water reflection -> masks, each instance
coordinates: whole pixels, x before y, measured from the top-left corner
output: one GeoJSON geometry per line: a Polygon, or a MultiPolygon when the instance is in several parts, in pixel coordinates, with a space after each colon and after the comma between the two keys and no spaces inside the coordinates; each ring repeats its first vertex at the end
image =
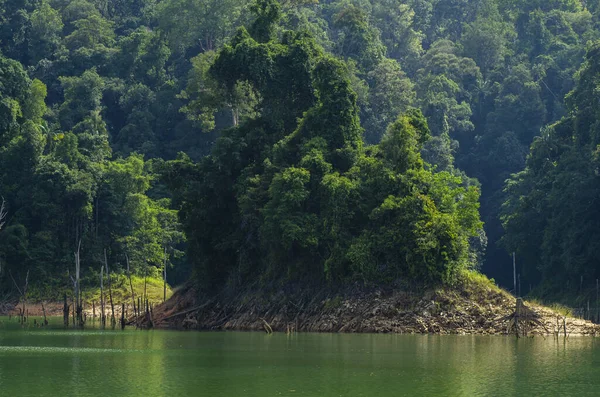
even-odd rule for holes
{"type": "Polygon", "coordinates": [[[36,396],[276,396],[431,396],[596,395],[599,389],[600,349],[594,338],[547,339],[539,338],[517,340],[509,337],[400,335],[278,334],[269,336],[259,333],[209,333],[149,331],[106,331],[24,330],[5,327],[0,329],[0,389],[3,395],[36,396]]]}

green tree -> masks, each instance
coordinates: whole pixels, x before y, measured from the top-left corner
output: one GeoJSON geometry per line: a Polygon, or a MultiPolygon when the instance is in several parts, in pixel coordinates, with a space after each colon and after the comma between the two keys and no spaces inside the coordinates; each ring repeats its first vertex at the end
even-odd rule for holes
{"type": "Polygon", "coordinates": [[[597,265],[598,208],[594,198],[598,193],[598,145],[600,141],[597,127],[599,116],[597,108],[592,105],[595,88],[600,80],[598,65],[599,47],[597,43],[589,47],[585,64],[578,73],[576,88],[567,96],[568,113],[562,120],[545,130],[532,146],[525,170],[513,176],[507,185],[508,198],[504,204],[502,217],[506,232],[502,242],[507,249],[516,251],[528,260],[525,269],[528,277],[535,282],[542,280],[547,286],[546,293],[556,293],[560,287],[565,295],[565,279],[571,284],[573,290],[579,287],[578,281],[581,277],[592,279],[597,277],[599,269],[597,265]]]}
{"type": "Polygon", "coordinates": [[[30,62],[34,65],[43,59],[53,59],[57,53],[62,52],[62,32],[64,25],[60,13],[50,5],[47,1],[43,1],[40,6],[33,11],[30,18],[31,24],[29,46],[28,52],[30,55],[30,62]]]}
{"type": "Polygon", "coordinates": [[[338,31],[338,36],[335,48],[336,53],[346,58],[351,58],[357,61],[361,69],[368,70],[385,56],[386,50],[380,39],[379,31],[370,24],[369,17],[365,10],[352,4],[345,4],[333,17],[333,25],[338,31]]]}
{"type": "Polygon", "coordinates": [[[159,27],[166,33],[170,44],[171,50],[175,52],[185,50],[190,47],[198,47],[203,51],[215,50],[228,37],[234,32],[235,26],[248,2],[244,0],[167,0],[159,3],[156,10],[159,27]]]}

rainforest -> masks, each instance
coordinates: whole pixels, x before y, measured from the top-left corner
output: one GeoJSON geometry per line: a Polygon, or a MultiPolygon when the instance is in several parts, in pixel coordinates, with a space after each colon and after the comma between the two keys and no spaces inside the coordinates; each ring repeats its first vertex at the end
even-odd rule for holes
{"type": "Polygon", "coordinates": [[[452,286],[480,271],[514,293],[576,305],[595,296],[600,270],[600,182],[599,171],[600,3],[595,0],[318,0],[1,0],[0,9],[0,289],[7,300],[23,297],[24,284],[32,299],[60,301],[74,289],[92,290],[106,277],[129,291],[125,276],[164,281],[164,301],[168,285],[189,285],[205,296],[247,288],[277,290],[301,286],[340,288],[351,286],[452,286]]]}

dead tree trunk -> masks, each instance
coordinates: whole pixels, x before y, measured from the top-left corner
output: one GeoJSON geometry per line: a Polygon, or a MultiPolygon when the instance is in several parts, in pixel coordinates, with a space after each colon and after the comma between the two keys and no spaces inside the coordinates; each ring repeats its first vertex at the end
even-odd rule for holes
{"type": "Polygon", "coordinates": [[[22,290],[16,282],[10,271],[9,274],[22,299],[22,308],[20,311],[20,321],[23,325],[26,321],[26,301],[27,297],[28,281],[29,271],[28,269],[26,276],[24,287],[22,290]]]}
{"type": "MultiPolygon", "coordinates": [[[[26,308],[27,302],[27,297],[28,283],[29,271],[28,269],[26,276],[25,283],[23,291],[23,312],[29,314],[26,308]]],[[[27,316],[25,319],[24,317],[24,323],[25,321],[26,323],[28,315],[27,316]]]]}
{"type": "Polygon", "coordinates": [[[81,299],[80,276],[80,270],[81,266],[80,261],[80,256],[81,240],[79,240],[78,246],[77,250],[74,255],[75,257],[75,279],[73,280],[74,286],[74,302],[76,314],[76,322],[77,326],[82,327],[84,326],[83,312],[81,299]]]}
{"type": "Polygon", "coordinates": [[[98,197],[96,197],[95,210],[95,233],[95,237],[96,241],[98,239],[99,223],[99,201],[98,197]]]}
{"type": "Polygon", "coordinates": [[[103,277],[104,271],[104,266],[101,266],[100,285],[100,305],[101,313],[100,317],[101,327],[105,327],[105,307],[104,294],[103,283],[104,275],[103,277]]]}
{"type": "Polygon", "coordinates": [[[129,260],[127,255],[126,254],[127,274],[129,281],[131,292],[132,301],[133,307],[133,311],[134,315],[136,313],[136,309],[135,296],[132,282],[130,268],[129,260]]]}
{"type": "Polygon", "coordinates": [[[2,196],[2,201],[0,205],[0,230],[3,228],[7,214],[6,204],[4,199],[2,196]]]}
{"type": "Polygon", "coordinates": [[[64,326],[67,327],[68,327],[69,323],[69,306],[67,300],[67,295],[65,292],[64,297],[63,312],[63,316],[64,326]]]}
{"type": "Polygon", "coordinates": [[[147,278],[148,268],[148,264],[146,263],[145,271],[144,276],[144,290],[143,295],[144,305],[147,306],[147,300],[148,302],[147,295],[147,278]]]}
{"type": "Polygon", "coordinates": [[[532,326],[537,326],[544,329],[547,333],[551,333],[541,321],[541,316],[526,306],[521,297],[516,299],[515,311],[511,314],[500,319],[500,321],[508,321],[507,333],[513,333],[518,337],[527,335],[532,326]]]}
{"type": "Polygon", "coordinates": [[[115,311],[113,300],[112,290],[111,279],[111,275],[112,274],[108,273],[108,274],[109,296],[111,308],[111,326],[114,328],[116,324],[115,311]]]}
{"type": "Polygon", "coordinates": [[[147,328],[153,328],[152,314],[151,311],[150,304],[148,300],[146,300],[145,307],[146,312],[145,315],[146,320],[147,328]]]}
{"type": "Polygon", "coordinates": [[[163,303],[166,302],[167,276],[167,250],[165,246],[164,253],[163,273],[163,303]]]}
{"type": "Polygon", "coordinates": [[[520,330],[519,325],[519,320],[523,311],[523,302],[521,298],[517,298],[516,303],[514,319],[514,325],[517,338],[519,338],[519,332],[523,332],[524,333],[526,332],[525,328],[525,324],[524,322],[522,326],[523,330],[520,330]]]}
{"type": "Polygon", "coordinates": [[[125,328],[125,322],[126,324],[125,317],[125,305],[126,304],[122,303],[121,321],[121,329],[124,330],[125,328]]]}
{"type": "Polygon", "coordinates": [[[43,300],[41,303],[43,315],[44,320],[43,321],[43,325],[46,326],[48,325],[44,303],[43,300]]]}
{"type": "Polygon", "coordinates": [[[106,249],[104,251],[106,272],[108,279],[109,294],[109,298],[111,307],[111,327],[115,327],[116,323],[112,293],[111,278],[111,277],[108,266],[107,258],[106,249]]]}

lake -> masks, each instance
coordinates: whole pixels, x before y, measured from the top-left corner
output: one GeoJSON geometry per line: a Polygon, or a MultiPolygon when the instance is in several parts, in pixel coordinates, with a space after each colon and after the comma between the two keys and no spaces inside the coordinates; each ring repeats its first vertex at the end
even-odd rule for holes
{"type": "Polygon", "coordinates": [[[229,332],[123,331],[44,329],[24,329],[4,319],[0,325],[0,395],[5,396],[268,396],[593,396],[600,395],[600,344],[594,338],[544,339],[540,337],[517,340],[511,337],[345,334],[273,334],[229,332]]]}

